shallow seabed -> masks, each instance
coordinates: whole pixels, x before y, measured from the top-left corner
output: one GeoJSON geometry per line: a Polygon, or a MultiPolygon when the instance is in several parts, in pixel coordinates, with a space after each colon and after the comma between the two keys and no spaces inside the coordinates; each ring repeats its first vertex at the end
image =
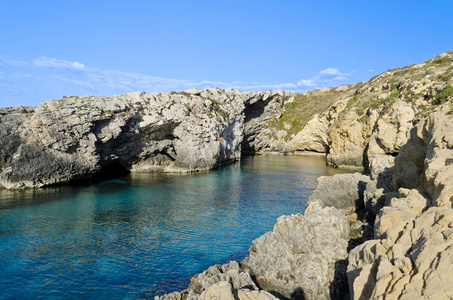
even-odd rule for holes
{"type": "Polygon", "coordinates": [[[278,217],[284,214],[303,213],[305,204],[315,187],[319,176],[350,172],[344,169],[335,169],[325,166],[325,158],[318,156],[282,156],[262,157],[247,157],[240,162],[207,173],[187,174],[133,174],[114,180],[94,185],[62,186],[37,190],[19,191],[0,191],[0,299],[34,299],[38,298],[65,299],[151,299],[156,295],[186,288],[190,281],[190,277],[214,264],[244,259],[253,240],[272,228],[278,217]]]}

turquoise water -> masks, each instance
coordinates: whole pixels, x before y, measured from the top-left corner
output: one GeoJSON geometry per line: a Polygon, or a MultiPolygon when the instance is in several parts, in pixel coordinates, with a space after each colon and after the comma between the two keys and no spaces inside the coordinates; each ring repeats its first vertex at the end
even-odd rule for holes
{"type": "Polygon", "coordinates": [[[32,191],[0,191],[0,299],[69,299],[152,299],[156,295],[186,288],[190,281],[190,277],[214,264],[244,259],[253,240],[273,228],[277,218],[282,215],[303,212],[306,201],[316,186],[316,178],[323,175],[332,175],[340,171],[325,166],[324,158],[313,156],[280,156],[276,157],[249,157],[240,162],[206,173],[178,175],[162,174],[132,174],[119,179],[94,185],[74,186],[63,186],[32,191]]]}

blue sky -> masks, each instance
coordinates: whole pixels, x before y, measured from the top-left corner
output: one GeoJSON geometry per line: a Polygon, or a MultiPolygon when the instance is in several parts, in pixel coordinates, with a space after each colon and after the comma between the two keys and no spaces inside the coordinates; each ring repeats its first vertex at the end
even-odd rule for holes
{"type": "Polygon", "coordinates": [[[63,96],[93,94],[109,96],[134,91],[161,92],[182,91],[192,87],[203,88],[212,87],[257,90],[281,89],[291,91],[300,91],[368,80],[373,76],[389,69],[421,62],[453,48],[453,1],[337,1],[265,1],[214,1],[156,1],[120,0],[100,1],[0,0],[0,106],[34,105],[63,96]]]}

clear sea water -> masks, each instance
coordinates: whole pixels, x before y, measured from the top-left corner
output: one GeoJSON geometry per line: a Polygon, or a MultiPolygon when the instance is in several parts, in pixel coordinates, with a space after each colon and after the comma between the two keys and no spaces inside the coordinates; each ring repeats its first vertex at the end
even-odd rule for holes
{"type": "Polygon", "coordinates": [[[254,156],[210,172],[190,174],[133,174],[102,183],[73,186],[61,186],[44,189],[12,192],[0,189],[0,299],[152,299],[157,295],[187,288],[191,277],[214,264],[222,264],[234,260],[240,261],[247,256],[252,241],[264,233],[271,230],[278,217],[285,214],[303,213],[305,204],[317,184],[317,177],[348,171],[326,167],[324,158],[317,156],[278,156],[264,157],[254,156]]]}

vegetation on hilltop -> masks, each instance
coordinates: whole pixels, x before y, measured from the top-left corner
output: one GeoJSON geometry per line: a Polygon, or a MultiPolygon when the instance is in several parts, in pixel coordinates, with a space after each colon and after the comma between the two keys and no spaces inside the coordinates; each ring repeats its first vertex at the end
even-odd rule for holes
{"type": "Polygon", "coordinates": [[[369,121],[370,110],[376,110],[381,115],[388,111],[396,100],[401,100],[409,103],[416,113],[416,120],[419,120],[440,105],[453,99],[453,51],[449,51],[422,63],[386,71],[372,78],[367,82],[333,88],[328,88],[297,94],[292,102],[286,103],[281,112],[281,116],[269,122],[269,128],[273,137],[277,131],[286,130],[285,141],[289,140],[296,134],[304,128],[307,123],[314,115],[327,111],[337,101],[346,101],[346,105],[339,118],[349,112],[355,112],[359,120],[365,123],[369,121]]]}

